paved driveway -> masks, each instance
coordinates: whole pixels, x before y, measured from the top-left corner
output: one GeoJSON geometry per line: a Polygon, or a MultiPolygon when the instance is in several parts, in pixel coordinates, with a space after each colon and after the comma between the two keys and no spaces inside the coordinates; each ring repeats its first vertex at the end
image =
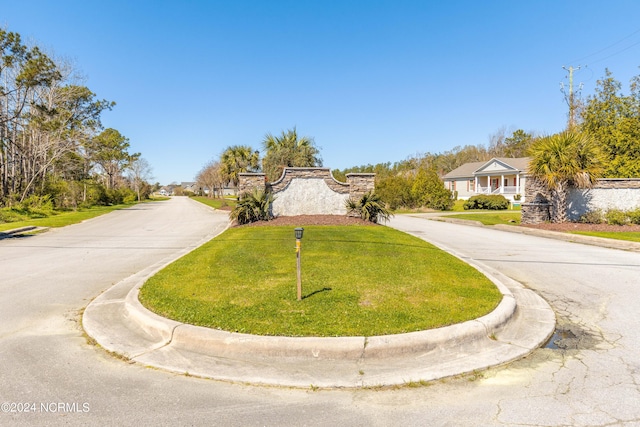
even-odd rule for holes
{"type": "Polygon", "coordinates": [[[87,342],[78,323],[81,309],[94,297],[122,279],[210,236],[226,224],[226,217],[183,197],[169,201],[142,205],[59,230],[32,237],[0,240],[0,404],[17,412],[0,413],[0,425],[332,425],[640,425],[640,322],[639,318],[640,254],[627,252],[403,216],[393,218],[391,225],[445,246],[463,257],[472,257],[534,288],[556,308],[563,333],[557,349],[540,349],[524,360],[479,374],[436,383],[426,387],[379,390],[337,390],[319,391],[250,387],[170,374],[119,360],[87,342]]]}

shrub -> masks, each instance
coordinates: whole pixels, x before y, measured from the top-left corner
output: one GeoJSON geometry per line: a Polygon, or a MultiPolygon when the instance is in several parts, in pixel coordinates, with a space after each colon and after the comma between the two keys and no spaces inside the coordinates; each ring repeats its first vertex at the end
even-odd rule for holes
{"type": "Polygon", "coordinates": [[[413,199],[411,193],[412,184],[410,179],[404,175],[396,175],[383,178],[376,177],[376,192],[392,211],[401,207],[405,207],[410,208],[415,207],[416,203],[413,199]]]}
{"type": "Polygon", "coordinates": [[[2,208],[4,209],[0,209],[0,223],[5,223],[21,221],[21,220],[25,219],[23,215],[21,215],[15,210],[11,208],[2,208]]]}
{"type": "Polygon", "coordinates": [[[442,181],[434,169],[425,170],[421,169],[414,178],[410,193],[413,201],[418,207],[424,207],[441,210],[448,210],[453,206],[454,200],[454,196],[452,192],[445,187],[442,181]]]}
{"type": "Polygon", "coordinates": [[[123,187],[121,188],[113,188],[107,189],[102,186],[97,186],[95,189],[97,194],[97,198],[96,203],[100,205],[104,205],[106,206],[122,204],[124,203],[129,204],[135,202],[137,199],[137,195],[132,189],[123,187]]]}
{"type": "Polygon", "coordinates": [[[54,210],[52,201],[49,195],[38,196],[37,194],[30,196],[20,203],[17,209],[28,213],[30,217],[35,218],[43,218],[52,215],[54,210]]]}
{"type": "Polygon", "coordinates": [[[629,221],[633,224],[640,225],[640,208],[637,208],[637,209],[627,212],[629,219],[629,221]]]}
{"type": "Polygon", "coordinates": [[[590,211],[586,213],[580,217],[579,222],[589,224],[600,224],[604,222],[604,214],[601,210],[597,209],[596,210],[590,211]]]}
{"type": "Polygon", "coordinates": [[[470,198],[464,203],[463,207],[465,210],[474,209],[502,210],[506,210],[509,206],[509,202],[504,196],[500,195],[478,195],[470,198]]]}
{"type": "Polygon", "coordinates": [[[372,192],[370,192],[363,195],[358,201],[350,198],[346,201],[345,205],[349,215],[358,216],[363,219],[377,224],[381,220],[388,221],[392,214],[387,209],[379,196],[372,192]]]}
{"type": "Polygon", "coordinates": [[[612,225],[624,225],[628,222],[628,218],[627,214],[623,211],[615,209],[613,209],[606,212],[605,216],[607,224],[612,225]]]}
{"type": "Polygon", "coordinates": [[[230,214],[230,218],[237,221],[240,225],[258,221],[267,221],[273,218],[271,211],[271,205],[274,199],[272,193],[261,191],[256,189],[251,193],[244,193],[233,209],[230,214]]]}

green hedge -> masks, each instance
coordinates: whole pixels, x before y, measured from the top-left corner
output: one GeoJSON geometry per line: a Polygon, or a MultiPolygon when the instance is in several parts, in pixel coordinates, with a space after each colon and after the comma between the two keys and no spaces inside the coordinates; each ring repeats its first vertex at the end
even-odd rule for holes
{"type": "Polygon", "coordinates": [[[501,210],[507,210],[509,206],[509,201],[505,197],[501,195],[477,195],[479,196],[474,196],[469,199],[464,203],[463,207],[465,210],[476,209],[501,210]]]}
{"type": "Polygon", "coordinates": [[[605,223],[611,225],[622,225],[631,224],[640,225],[640,208],[635,208],[637,209],[624,211],[622,210],[612,209],[607,211],[597,210],[590,211],[581,216],[579,223],[600,224],[605,223]]]}

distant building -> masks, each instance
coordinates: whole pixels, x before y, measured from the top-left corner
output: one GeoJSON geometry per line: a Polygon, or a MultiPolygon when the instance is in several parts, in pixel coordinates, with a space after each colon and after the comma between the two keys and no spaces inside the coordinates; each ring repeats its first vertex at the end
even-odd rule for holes
{"type": "Polygon", "coordinates": [[[467,163],[446,174],[443,179],[446,188],[453,192],[457,192],[458,199],[467,199],[478,194],[500,194],[512,201],[517,199],[524,203],[524,189],[530,157],[521,158],[493,158],[488,161],[467,163]]]}

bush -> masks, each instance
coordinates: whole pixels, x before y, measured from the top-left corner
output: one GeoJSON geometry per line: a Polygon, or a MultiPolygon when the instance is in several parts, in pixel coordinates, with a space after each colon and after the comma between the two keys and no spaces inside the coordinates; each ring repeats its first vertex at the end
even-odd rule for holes
{"type": "Polygon", "coordinates": [[[370,192],[363,195],[358,201],[350,198],[346,201],[345,205],[347,209],[348,215],[357,216],[365,220],[375,223],[377,223],[381,220],[388,221],[392,214],[387,209],[379,196],[372,192],[370,192]]]}
{"type": "Polygon", "coordinates": [[[600,224],[604,222],[604,214],[601,210],[597,209],[597,210],[590,211],[586,213],[580,217],[579,222],[589,224],[600,224]]]}
{"type": "Polygon", "coordinates": [[[607,224],[612,225],[624,225],[628,222],[628,218],[627,214],[623,211],[615,209],[613,209],[606,212],[605,216],[607,224]]]}
{"type": "Polygon", "coordinates": [[[425,207],[440,210],[449,210],[453,206],[454,200],[454,194],[444,186],[442,181],[434,169],[425,170],[421,169],[414,178],[411,188],[410,194],[414,204],[418,207],[425,207]]]}
{"type": "Polygon", "coordinates": [[[629,219],[629,221],[633,224],[640,225],[640,208],[637,208],[637,209],[627,212],[629,219]]]}
{"type": "Polygon", "coordinates": [[[21,215],[15,210],[11,208],[2,208],[4,209],[0,209],[0,223],[5,223],[21,221],[22,220],[26,218],[22,215],[21,215]]]}
{"type": "Polygon", "coordinates": [[[500,195],[478,195],[470,198],[464,203],[463,207],[465,210],[474,209],[502,210],[506,210],[509,206],[509,202],[504,196],[500,195]]]}
{"type": "Polygon", "coordinates": [[[102,186],[97,186],[95,189],[97,193],[97,197],[96,204],[108,206],[113,205],[123,204],[124,203],[129,204],[135,202],[137,199],[137,194],[132,190],[128,188],[107,189],[102,186]]]}
{"type": "Polygon", "coordinates": [[[273,218],[271,211],[271,205],[274,199],[272,194],[270,193],[258,190],[254,190],[254,193],[247,193],[243,194],[230,214],[230,218],[237,221],[240,225],[258,221],[267,221],[273,218]]]}
{"type": "Polygon", "coordinates": [[[28,213],[31,218],[44,218],[52,215],[54,210],[53,203],[49,195],[37,196],[39,195],[32,195],[27,198],[18,205],[16,210],[20,210],[28,213]]]}

